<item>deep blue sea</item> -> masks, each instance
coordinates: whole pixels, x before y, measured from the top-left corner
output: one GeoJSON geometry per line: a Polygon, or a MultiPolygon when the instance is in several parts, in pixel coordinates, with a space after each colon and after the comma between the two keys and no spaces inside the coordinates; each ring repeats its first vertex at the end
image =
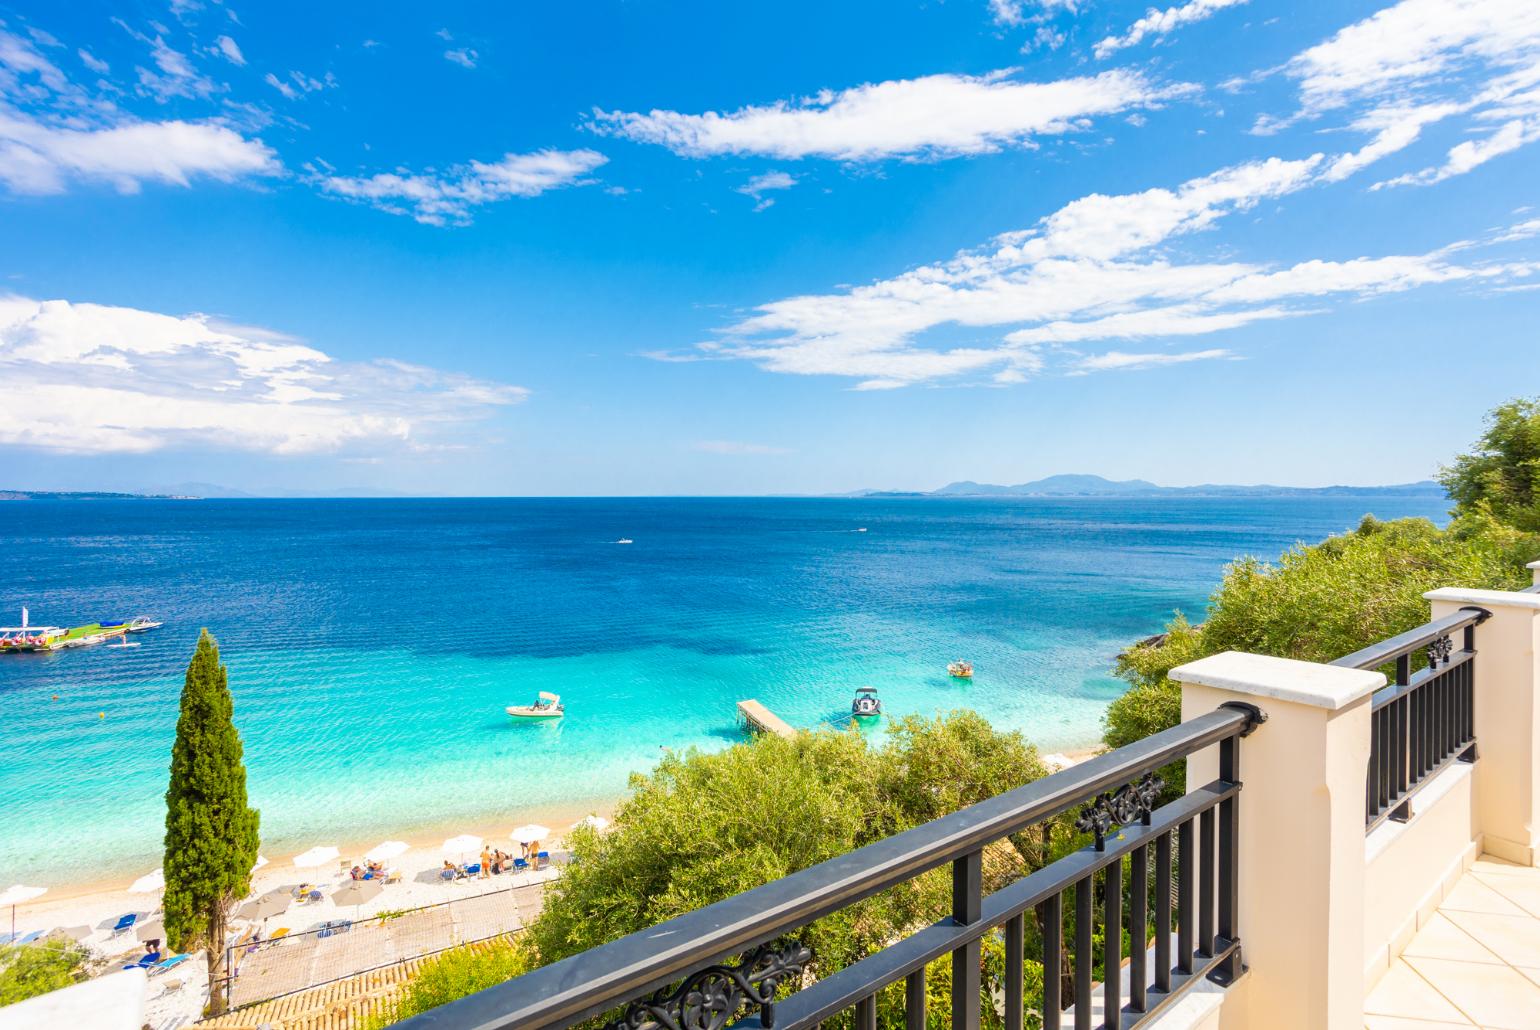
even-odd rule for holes
{"type": "Polygon", "coordinates": [[[157,865],[169,751],[183,671],[201,625],[217,634],[228,670],[266,852],[278,856],[310,846],[567,811],[620,796],[630,771],[650,769],[662,748],[720,748],[737,739],[735,701],[755,697],[797,727],[843,719],[855,686],[877,685],[890,714],[971,708],[1053,750],[1095,741],[1104,709],[1122,687],[1108,672],[1123,645],[1159,629],[1175,608],[1199,615],[1227,560],[1246,553],[1262,556],[1351,527],[1364,514],[1441,516],[1445,503],[1427,498],[1382,496],[1253,500],[620,499],[15,502],[0,504],[0,623],[13,624],[26,604],[34,622],[65,625],[146,615],[166,622],[131,649],[95,647],[0,661],[0,883],[81,880],[70,859],[93,855],[91,873],[137,875],[157,865]],[[502,710],[544,689],[562,694],[568,714],[558,725],[513,725],[502,710]],[[944,668],[955,657],[974,661],[973,682],[950,680],[944,668]]]}

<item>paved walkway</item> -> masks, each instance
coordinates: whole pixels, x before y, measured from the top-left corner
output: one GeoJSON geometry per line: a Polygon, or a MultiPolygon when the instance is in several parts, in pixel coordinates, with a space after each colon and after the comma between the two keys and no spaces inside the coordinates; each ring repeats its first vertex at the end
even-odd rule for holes
{"type": "Polygon", "coordinates": [[[1534,1030],[1540,1026],[1540,868],[1523,867],[1483,855],[1463,877],[1366,999],[1366,1024],[1369,1030],[1434,1030],[1474,1026],[1512,1030],[1534,1030]]]}

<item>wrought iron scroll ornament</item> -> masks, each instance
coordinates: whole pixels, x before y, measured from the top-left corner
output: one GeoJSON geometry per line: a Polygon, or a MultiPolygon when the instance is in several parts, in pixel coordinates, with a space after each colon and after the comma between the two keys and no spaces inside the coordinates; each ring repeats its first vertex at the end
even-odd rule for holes
{"type": "Polygon", "coordinates": [[[746,1003],[760,1007],[762,1027],[773,1027],[775,991],[788,978],[799,977],[813,956],[811,950],[795,941],[773,941],[746,952],[736,965],[714,965],[690,974],[676,987],[665,987],[649,997],[629,1004],[621,1018],[608,1024],[604,1030],[722,1030],[746,1003]]]}
{"type": "Polygon", "coordinates": [[[1447,664],[1452,654],[1453,648],[1451,637],[1447,635],[1434,640],[1427,645],[1427,653],[1430,667],[1435,669],[1441,664],[1447,664]]]}
{"type": "Polygon", "coordinates": [[[1083,832],[1094,832],[1096,850],[1103,850],[1108,832],[1139,820],[1146,820],[1153,810],[1165,783],[1160,777],[1153,773],[1147,773],[1138,780],[1115,791],[1103,793],[1082,808],[1075,821],[1076,828],[1083,832]]]}

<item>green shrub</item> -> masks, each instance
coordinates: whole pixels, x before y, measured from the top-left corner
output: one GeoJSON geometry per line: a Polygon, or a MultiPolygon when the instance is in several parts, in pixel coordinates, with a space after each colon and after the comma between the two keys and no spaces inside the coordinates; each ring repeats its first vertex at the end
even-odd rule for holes
{"type": "Polygon", "coordinates": [[[1456,515],[1488,514],[1500,523],[1526,533],[1540,533],[1540,399],[1517,399],[1497,407],[1488,417],[1486,430],[1470,454],[1461,455],[1440,471],[1439,480],[1456,503],[1456,515]]]}
{"type": "Polygon", "coordinates": [[[90,955],[83,947],[68,941],[50,940],[32,944],[0,947],[0,1006],[12,1004],[71,985],[85,978],[85,967],[90,955]]]}
{"type": "Polygon", "coordinates": [[[368,1023],[368,1030],[376,1030],[519,976],[534,967],[533,954],[521,936],[459,947],[447,951],[424,963],[405,990],[386,1010],[376,1014],[368,1023]]]}

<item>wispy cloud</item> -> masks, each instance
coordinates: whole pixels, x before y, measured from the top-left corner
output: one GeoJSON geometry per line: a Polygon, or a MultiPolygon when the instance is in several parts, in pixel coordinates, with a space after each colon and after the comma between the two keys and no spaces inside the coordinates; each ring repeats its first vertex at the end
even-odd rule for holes
{"type": "Polygon", "coordinates": [[[602,154],[587,149],[568,151],[550,149],[522,154],[510,153],[494,163],[475,161],[440,172],[413,173],[405,170],[355,177],[316,173],[312,178],[322,190],[337,196],[364,203],[390,213],[408,215],[427,225],[469,224],[473,207],[514,197],[533,197],[550,190],[592,182],[585,176],[608,161],[602,154]]]}
{"type": "Polygon", "coordinates": [[[751,197],[757,202],[753,211],[760,212],[774,205],[774,198],[762,196],[767,192],[780,191],[793,188],[798,180],[789,174],[778,170],[761,174],[752,178],[746,183],[736,188],[737,192],[751,197]]]}
{"type": "Polygon", "coordinates": [[[990,13],[995,23],[1002,26],[1012,27],[1030,23],[1046,14],[1058,10],[1075,11],[1078,6],[1078,0],[989,0],[988,5],[990,13]]]}
{"type": "Polygon", "coordinates": [[[1166,251],[1173,240],[1210,229],[1228,216],[1327,181],[1335,160],[1318,154],[1297,160],[1271,159],[1235,165],[1177,186],[1118,196],[1092,194],[1073,201],[1026,230],[1003,234],[987,245],[888,279],[832,293],[790,297],[764,304],[687,354],[706,359],[745,360],[779,373],[852,377],[863,391],[942,381],[1016,383],[1054,367],[1071,372],[1118,367],[1146,367],[1224,348],[1163,354],[1160,360],[1124,351],[1088,360],[1067,347],[1101,340],[1175,339],[1233,331],[1256,322],[1317,314],[1322,297],[1364,298],[1444,283],[1480,283],[1494,289],[1540,273],[1540,263],[1452,262],[1450,247],[1429,254],[1302,261],[1282,269],[1233,259],[1175,263],[1166,251]]]}
{"type": "Polygon", "coordinates": [[[154,69],[140,65],[135,67],[139,94],[163,103],[175,98],[206,98],[222,90],[221,85],[199,70],[188,56],[170,46],[163,37],[163,26],[152,36],[138,30],[121,18],[113,18],[114,22],[136,40],[149,47],[154,69]]]}
{"type": "Polygon", "coordinates": [[[0,27],[0,182],[12,192],[38,195],[60,193],[76,182],[106,183],[128,194],[150,181],[186,186],[199,176],[225,181],[282,173],[276,154],[259,140],[246,138],[229,126],[211,121],[139,121],[70,82],[67,76],[27,41],[0,27]]]}
{"type": "Polygon", "coordinates": [[[811,97],[725,112],[690,114],[658,109],[647,113],[595,110],[588,127],[595,132],[663,146],[686,157],[753,154],[785,159],[817,157],[848,161],[870,161],[888,158],[930,159],[991,152],[1007,147],[1030,146],[1035,138],[1084,131],[1093,117],[1153,106],[1193,91],[1189,85],[1156,85],[1135,71],[1115,70],[1092,76],[1044,82],[1023,81],[1013,68],[982,76],[940,75],[863,85],[839,91],[826,90],[811,97]]]}
{"type": "Polygon", "coordinates": [[[229,35],[220,35],[217,39],[213,50],[232,63],[238,66],[245,66],[247,62],[237,43],[229,35]]]}
{"type": "Polygon", "coordinates": [[[175,316],[122,307],[0,295],[0,443],[74,453],[135,453],[195,442],[281,455],[384,447],[395,451],[431,448],[456,437],[455,429],[527,397],[525,389],[394,361],[345,363],[293,338],[264,329],[225,324],[203,315],[175,316]]]}
{"type": "Polygon", "coordinates": [[[1144,16],[1133,23],[1126,32],[1119,36],[1108,36],[1094,45],[1093,50],[1097,59],[1105,59],[1119,50],[1139,44],[1147,38],[1164,36],[1184,25],[1204,20],[1223,9],[1247,3],[1250,0],[1189,0],[1189,2],[1163,10],[1152,8],[1144,16]]]}
{"type": "Polygon", "coordinates": [[[1085,357],[1075,364],[1077,370],[1089,372],[1100,371],[1141,369],[1200,361],[1233,358],[1234,354],[1224,349],[1209,349],[1200,351],[1173,353],[1169,352],[1133,353],[1114,351],[1085,357]]]}
{"type": "Polygon", "coordinates": [[[476,50],[469,48],[457,48],[444,51],[445,59],[468,69],[474,69],[480,56],[476,50]]]}
{"type": "Polygon", "coordinates": [[[286,99],[293,100],[299,99],[309,94],[336,87],[337,81],[333,72],[327,72],[321,80],[296,70],[291,70],[287,79],[282,79],[270,72],[264,76],[264,82],[278,90],[286,99]]]}

